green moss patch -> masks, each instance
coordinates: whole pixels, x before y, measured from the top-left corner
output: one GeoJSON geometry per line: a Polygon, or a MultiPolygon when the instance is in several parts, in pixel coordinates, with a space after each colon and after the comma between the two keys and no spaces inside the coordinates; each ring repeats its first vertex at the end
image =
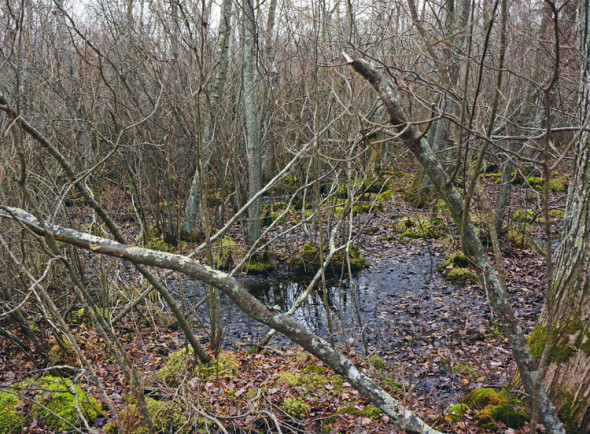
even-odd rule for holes
{"type": "Polygon", "coordinates": [[[557,179],[550,179],[549,184],[549,190],[550,190],[554,192],[561,192],[565,191],[566,187],[565,187],[564,183],[557,179]]]}
{"type": "Polygon", "coordinates": [[[298,419],[304,419],[310,411],[310,405],[305,402],[301,399],[293,398],[286,398],[280,403],[280,408],[290,415],[298,419]]]}
{"type": "Polygon", "coordinates": [[[476,282],[477,278],[474,272],[466,268],[452,268],[445,273],[445,278],[450,281],[455,283],[466,284],[476,282]]]}
{"type": "Polygon", "coordinates": [[[259,259],[260,260],[252,261],[248,262],[247,266],[247,270],[249,274],[261,274],[269,272],[273,270],[273,267],[269,260],[259,259]]]}
{"type": "MultiPolygon", "coordinates": [[[[526,186],[539,190],[543,188],[544,179],[541,177],[537,177],[532,176],[523,181],[523,183],[526,186]]],[[[556,192],[561,192],[565,191],[566,187],[564,183],[560,180],[552,177],[549,181],[549,190],[556,192]]]]}
{"type": "Polygon", "coordinates": [[[228,237],[223,237],[219,244],[215,249],[213,253],[214,262],[216,267],[223,270],[228,270],[232,268],[235,264],[236,256],[238,252],[238,245],[232,240],[228,237]]]}
{"type": "Polygon", "coordinates": [[[17,411],[22,405],[20,399],[15,395],[3,391],[0,395],[0,433],[19,432],[18,426],[20,428],[23,418],[23,416],[17,411]]]}
{"type": "MultiPolygon", "coordinates": [[[[297,254],[293,262],[293,266],[297,271],[305,273],[314,273],[321,267],[321,260],[328,254],[328,247],[324,247],[324,255],[320,257],[318,244],[306,244],[298,250],[297,254]]],[[[326,270],[327,274],[340,275],[343,270],[347,270],[346,253],[343,248],[335,254],[326,270]]],[[[352,244],[349,248],[350,261],[352,271],[357,271],[363,268],[365,263],[365,259],[358,248],[352,244]]]]}
{"type": "Polygon", "coordinates": [[[387,364],[381,356],[377,354],[373,354],[369,359],[369,363],[375,368],[381,370],[387,368],[387,364]]]}
{"type": "Polygon", "coordinates": [[[193,356],[193,350],[189,347],[170,354],[165,365],[149,377],[147,382],[152,384],[157,383],[163,383],[176,388],[186,376],[195,376],[206,380],[215,379],[221,377],[234,377],[239,370],[239,363],[236,354],[224,351],[220,352],[217,358],[206,364],[201,363],[197,363],[193,356]]]}
{"type": "Polygon", "coordinates": [[[455,252],[448,257],[443,264],[437,266],[436,270],[442,273],[446,279],[452,282],[460,284],[466,284],[475,282],[477,278],[476,274],[468,268],[469,262],[466,256],[460,252],[455,252]]]}
{"type": "Polygon", "coordinates": [[[439,218],[435,218],[429,219],[425,217],[417,216],[419,217],[407,217],[407,216],[398,220],[395,224],[395,231],[399,234],[401,238],[410,239],[436,239],[441,237],[444,233],[442,226],[443,221],[439,218]]]}
{"type": "Polygon", "coordinates": [[[501,422],[505,423],[508,427],[515,428],[519,428],[523,426],[528,419],[528,415],[524,412],[515,410],[515,406],[508,401],[507,401],[491,409],[491,416],[493,420],[497,422],[501,422]]]}
{"type": "Polygon", "coordinates": [[[469,266],[469,262],[466,256],[461,252],[456,252],[448,256],[444,263],[436,267],[437,271],[443,272],[447,269],[453,267],[458,267],[465,268],[469,266]]]}
{"type": "Polygon", "coordinates": [[[175,247],[167,242],[162,238],[154,231],[150,231],[149,237],[145,240],[145,247],[149,249],[159,251],[171,253],[175,252],[175,247]]]}
{"type": "MultiPolygon", "coordinates": [[[[590,354],[590,327],[582,322],[577,318],[573,317],[568,320],[564,326],[553,328],[554,341],[549,353],[549,363],[555,362],[560,363],[567,361],[577,350],[583,351],[587,354],[590,354]]],[[[528,339],[529,345],[533,356],[537,361],[541,356],[546,343],[546,330],[545,326],[539,324],[535,328],[528,339]]]]}
{"type": "Polygon", "coordinates": [[[455,404],[450,406],[448,411],[449,415],[449,419],[453,422],[457,422],[461,420],[463,415],[470,409],[467,405],[459,403],[460,404],[455,404]]]}
{"type": "Polygon", "coordinates": [[[18,427],[30,420],[44,419],[49,427],[56,431],[72,430],[72,426],[79,428],[84,428],[80,413],[90,425],[102,414],[101,406],[93,397],[88,395],[77,385],[68,379],[52,376],[46,376],[40,379],[29,379],[14,385],[15,390],[23,389],[30,391],[27,395],[32,397],[31,402],[14,394],[0,393],[0,432],[18,432],[18,427]],[[33,400],[45,407],[35,405],[33,400]]]}
{"type": "Polygon", "coordinates": [[[518,209],[512,214],[512,218],[514,221],[528,223],[532,222],[535,218],[537,214],[535,211],[528,209],[518,209]]]}
{"type": "Polygon", "coordinates": [[[475,410],[480,410],[485,408],[489,406],[495,406],[500,404],[506,400],[499,394],[499,393],[492,389],[486,388],[476,389],[471,392],[461,400],[462,403],[475,410]]]}
{"type": "Polygon", "coordinates": [[[325,374],[325,368],[312,364],[303,369],[300,373],[292,372],[286,372],[282,373],[277,377],[276,382],[277,385],[288,384],[293,387],[298,386],[304,387],[309,392],[313,392],[331,383],[335,391],[341,390],[342,388],[343,381],[338,381],[343,378],[339,376],[332,376],[338,378],[331,381],[325,374]]]}
{"type": "Polygon", "coordinates": [[[518,409],[519,402],[509,398],[505,392],[500,393],[488,388],[474,390],[461,400],[463,404],[472,409],[476,410],[475,418],[478,422],[480,428],[494,431],[498,429],[497,422],[501,422],[512,428],[519,428],[523,426],[528,419],[528,415],[525,412],[518,409]]]}
{"type": "Polygon", "coordinates": [[[452,373],[463,375],[467,379],[472,381],[478,378],[481,374],[472,366],[466,363],[459,363],[454,365],[452,369],[452,373]]]}
{"type": "Polygon", "coordinates": [[[356,417],[362,417],[369,418],[373,420],[378,420],[381,414],[381,410],[374,406],[368,406],[363,409],[357,406],[346,406],[340,408],[330,416],[324,419],[322,423],[322,432],[327,432],[325,433],[333,432],[331,425],[335,423],[338,419],[340,417],[344,415],[348,415],[356,417]]]}
{"type": "Polygon", "coordinates": [[[508,229],[506,236],[509,241],[514,245],[517,247],[522,248],[526,248],[525,237],[521,232],[514,229],[508,229]]]}
{"type": "MultiPolygon", "coordinates": [[[[183,410],[179,405],[172,401],[159,401],[146,396],[145,400],[148,413],[150,416],[157,432],[171,432],[175,432],[188,421],[183,410]]],[[[121,421],[127,432],[134,434],[148,434],[149,432],[143,416],[136,404],[129,404],[121,413],[120,417],[121,421]]]]}

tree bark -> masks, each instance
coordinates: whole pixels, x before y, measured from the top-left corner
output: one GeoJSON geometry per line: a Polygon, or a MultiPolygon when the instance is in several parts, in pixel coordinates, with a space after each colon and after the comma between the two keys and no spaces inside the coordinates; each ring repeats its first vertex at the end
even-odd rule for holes
{"type": "MultiPolygon", "coordinates": [[[[473,225],[468,218],[462,226],[462,217],[465,205],[462,196],[454,186],[449,182],[449,178],[427,141],[422,135],[408,120],[397,94],[389,82],[370,64],[363,60],[354,60],[344,53],[345,58],[351,69],[369,82],[380,97],[390,116],[390,121],[399,132],[400,138],[417,159],[444,200],[461,235],[465,252],[478,270],[491,307],[499,318],[503,326],[503,330],[508,339],[526,391],[529,395],[533,397],[535,377],[539,374],[520,324],[494,269],[481,243],[473,225]]],[[[548,432],[557,433],[565,432],[553,406],[544,390],[541,390],[539,408],[541,418],[548,432]]]]}
{"type": "MultiPolygon", "coordinates": [[[[248,174],[248,198],[254,197],[261,187],[261,161],[259,123],[257,102],[255,74],[257,53],[256,48],[256,20],[253,3],[254,0],[243,0],[244,45],[243,50],[243,67],[244,99],[246,119],[248,174]]],[[[260,210],[262,201],[256,200],[249,209],[248,218],[248,230],[247,237],[248,245],[252,246],[259,238],[261,233],[260,210]]]]}
{"type": "Polygon", "coordinates": [[[371,380],[357,369],[353,363],[329,345],[329,343],[310,332],[297,322],[285,314],[271,310],[253,296],[231,276],[202,264],[195,260],[185,256],[130,246],[106,239],[48,223],[41,226],[35,217],[21,209],[9,207],[0,207],[0,217],[14,218],[39,235],[51,234],[56,240],[95,252],[131,261],[135,263],[169,269],[181,272],[205,283],[220,289],[246,314],[282,333],[325,363],[337,373],[346,378],[348,382],[391,418],[393,423],[411,433],[438,433],[371,380]]]}
{"type": "MultiPolygon", "coordinates": [[[[545,386],[559,413],[567,432],[585,434],[590,433],[590,133],[583,132],[577,144],[576,151],[575,170],[569,187],[562,241],[557,252],[553,294],[554,321],[552,325],[553,335],[553,345],[549,353],[549,358],[544,381],[545,386]]],[[[578,22],[579,45],[582,57],[581,78],[582,87],[581,103],[583,120],[589,115],[590,93],[590,66],[587,60],[590,55],[590,5],[588,0],[582,0],[579,7],[578,22]]],[[[548,324],[547,318],[548,314],[545,308],[531,337],[531,344],[536,356],[540,356],[544,347],[548,324]]]]}
{"type": "MultiPolygon", "coordinates": [[[[229,51],[231,27],[232,0],[224,0],[221,8],[222,14],[220,18],[218,42],[219,60],[215,73],[214,83],[210,99],[210,115],[204,126],[202,140],[203,178],[206,179],[207,174],[212,152],[216,146],[217,140],[215,129],[220,108],[222,95],[225,86],[229,61],[229,51]]],[[[200,180],[201,176],[200,171],[200,165],[197,161],[195,172],[192,179],[190,190],[185,208],[181,232],[184,236],[193,237],[195,234],[195,230],[200,209],[200,180]]]]}

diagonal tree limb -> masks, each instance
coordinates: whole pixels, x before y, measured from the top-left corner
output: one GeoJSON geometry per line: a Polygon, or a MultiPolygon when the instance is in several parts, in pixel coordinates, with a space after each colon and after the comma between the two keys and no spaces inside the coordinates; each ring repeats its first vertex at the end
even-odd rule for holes
{"type": "MultiPolygon", "coordinates": [[[[401,132],[400,137],[406,147],[412,152],[424,169],[447,205],[463,240],[464,252],[478,269],[491,307],[502,322],[503,330],[508,339],[525,389],[529,396],[533,396],[535,380],[539,372],[515,312],[507,296],[470,220],[463,226],[462,220],[465,204],[461,195],[450,181],[447,174],[433,152],[428,142],[416,127],[410,123],[397,94],[389,81],[382,76],[373,65],[363,60],[353,59],[343,52],[346,62],[353,71],[369,82],[381,99],[390,117],[390,122],[401,132]]],[[[566,433],[548,396],[542,387],[539,396],[539,405],[540,415],[548,433],[566,433]]]]}
{"type": "Polygon", "coordinates": [[[131,261],[135,263],[169,269],[181,272],[205,283],[216,287],[225,293],[240,309],[253,318],[277,330],[320,359],[336,372],[344,377],[352,385],[391,418],[394,424],[410,433],[434,434],[439,432],[432,428],[357,369],[353,363],[334,349],[324,340],[316,336],[287,315],[271,310],[253,296],[231,276],[226,273],[213,269],[191,258],[185,256],[125,245],[117,242],[48,223],[43,228],[34,216],[21,209],[9,207],[0,207],[0,217],[16,219],[36,233],[43,235],[51,234],[56,240],[95,252],[131,261]]]}

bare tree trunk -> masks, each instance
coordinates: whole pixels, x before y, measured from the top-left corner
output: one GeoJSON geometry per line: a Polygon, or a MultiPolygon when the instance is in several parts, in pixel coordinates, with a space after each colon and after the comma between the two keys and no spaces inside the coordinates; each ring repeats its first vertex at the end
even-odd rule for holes
{"type": "MultiPolygon", "coordinates": [[[[557,408],[568,433],[590,434],[590,250],[590,133],[583,132],[577,144],[575,172],[572,177],[568,193],[564,229],[564,236],[557,253],[552,300],[545,303],[552,303],[554,319],[552,323],[553,345],[549,350],[548,364],[544,380],[545,387],[557,408]]],[[[588,0],[584,0],[579,3],[578,32],[582,63],[581,78],[582,87],[581,103],[583,120],[589,115],[590,95],[590,66],[587,60],[590,55],[590,5],[588,0]]],[[[546,306],[531,337],[531,344],[536,356],[540,356],[544,348],[548,331],[548,310],[546,306]]]]}
{"type": "Polygon", "coordinates": [[[61,62],[65,78],[66,105],[70,115],[76,143],[76,148],[77,158],[82,168],[90,168],[94,163],[94,155],[91,146],[91,141],[82,114],[76,105],[74,96],[75,80],[75,71],[71,43],[64,13],[64,4],[63,0],[54,0],[55,8],[57,41],[58,47],[59,58],[61,62]]]}
{"type": "MultiPolygon", "coordinates": [[[[218,114],[220,109],[223,91],[226,83],[229,58],[229,51],[231,27],[232,4],[232,0],[224,0],[221,8],[222,14],[220,18],[218,42],[219,61],[216,69],[214,83],[210,98],[210,114],[205,124],[202,137],[203,149],[203,178],[206,179],[211,156],[213,149],[215,149],[217,142],[217,137],[215,132],[218,114]]],[[[185,208],[183,222],[181,228],[181,233],[185,236],[194,237],[200,210],[200,166],[197,161],[196,169],[192,179],[190,190],[185,208]]]]}
{"type": "MultiPolygon", "coordinates": [[[[243,0],[244,41],[243,54],[244,100],[246,119],[248,172],[248,198],[254,197],[261,187],[261,159],[260,144],[259,123],[255,74],[257,54],[256,45],[256,20],[253,3],[254,0],[243,0]]],[[[261,232],[260,212],[261,200],[256,200],[249,209],[247,231],[247,242],[251,246],[259,239],[261,232]]]]}
{"type": "MultiPolygon", "coordinates": [[[[447,174],[433,152],[428,142],[416,128],[410,124],[397,95],[388,80],[384,79],[371,64],[362,60],[353,60],[345,54],[348,64],[355,72],[368,81],[379,95],[390,115],[390,122],[396,126],[405,145],[414,155],[422,166],[448,206],[455,224],[459,228],[466,254],[478,269],[491,306],[502,322],[504,332],[508,339],[526,391],[529,395],[533,397],[535,377],[539,374],[520,324],[494,269],[469,218],[462,221],[465,205],[462,196],[450,182],[447,174]]],[[[549,432],[561,433],[565,432],[553,406],[544,390],[541,390],[539,396],[540,400],[539,405],[541,419],[549,432]]]]}

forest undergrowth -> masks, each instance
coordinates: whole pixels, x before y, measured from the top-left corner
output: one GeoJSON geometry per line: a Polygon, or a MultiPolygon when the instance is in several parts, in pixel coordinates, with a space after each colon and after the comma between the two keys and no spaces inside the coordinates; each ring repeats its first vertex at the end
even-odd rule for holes
{"type": "MultiPolygon", "coordinates": [[[[313,357],[292,346],[268,346],[257,352],[239,342],[231,342],[232,351],[225,351],[205,369],[185,353],[187,345],[173,318],[158,307],[157,299],[150,299],[115,326],[114,330],[141,374],[150,413],[159,430],[250,432],[282,431],[289,432],[393,432],[388,417],[375,408],[342,378],[313,357]]],[[[440,429],[458,433],[491,430],[510,433],[528,432],[528,419],[508,420],[501,415],[482,422],[483,407],[468,408],[460,404],[470,391],[484,389],[503,390],[515,372],[507,340],[489,309],[481,284],[470,278],[460,277],[381,302],[365,318],[369,324],[371,316],[389,325],[374,336],[374,344],[365,349],[358,346],[356,336],[342,352],[403,403],[440,429]]],[[[457,236],[444,209],[435,205],[417,210],[407,202],[401,180],[391,182],[392,193],[380,205],[378,212],[358,212],[355,216],[356,244],[366,261],[365,267],[378,268],[405,255],[427,251],[438,269],[432,273],[452,278],[451,270],[471,268],[454,254],[459,250],[457,236]],[[424,226],[436,221],[438,234],[425,235],[424,226]],[[422,234],[408,226],[407,218],[412,218],[422,234]]],[[[509,295],[527,335],[531,333],[542,307],[544,286],[544,260],[540,252],[542,227],[536,221],[534,185],[516,187],[512,199],[511,222],[502,239],[509,295]]],[[[129,432],[141,432],[142,421],[122,372],[107,353],[86,312],[73,308],[68,316],[72,332],[95,367],[129,432]]],[[[86,380],[74,357],[58,348],[49,350],[49,361],[31,351],[24,353],[12,340],[0,335],[0,383],[6,387],[19,384],[30,376],[56,375],[75,376],[84,391],[99,399],[95,384],[86,380]],[[59,369],[54,365],[70,365],[75,368],[59,369]]],[[[1,432],[50,432],[54,430],[43,417],[34,415],[31,392],[19,391],[18,414],[29,415],[10,428],[0,424],[1,432]]],[[[306,243],[301,231],[294,231],[271,245],[273,273],[291,268],[297,251],[306,243]]],[[[120,200],[111,200],[111,212],[130,234],[136,230],[132,221],[124,222],[125,208],[131,206],[120,200]]],[[[105,411],[91,422],[91,432],[114,432],[105,411]]],[[[82,226],[93,219],[84,206],[71,205],[74,224],[82,226]]],[[[508,391],[513,413],[528,411],[517,391],[508,391]]],[[[274,230],[279,232],[303,219],[302,211],[293,211],[291,217],[278,223],[274,230]]],[[[43,318],[28,318],[41,336],[49,329],[43,318]]],[[[122,273],[127,287],[140,280],[128,270],[122,273]]],[[[194,244],[182,242],[175,247],[177,253],[190,253],[194,244]]],[[[555,211],[555,231],[558,236],[563,214],[555,211]]],[[[243,241],[236,232],[227,235],[238,248],[243,241]]],[[[553,208],[559,211],[565,201],[561,192],[553,208]]],[[[208,343],[206,332],[195,330],[202,343],[208,343]]],[[[18,336],[21,331],[13,326],[11,331],[18,336]]],[[[493,176],[487,186],[494,190],[493,176]]],[[[51,344],[52,336],[43,336],[51,344]]],[[[159,247],[168,245],[161,239],[159,247]]]]}

